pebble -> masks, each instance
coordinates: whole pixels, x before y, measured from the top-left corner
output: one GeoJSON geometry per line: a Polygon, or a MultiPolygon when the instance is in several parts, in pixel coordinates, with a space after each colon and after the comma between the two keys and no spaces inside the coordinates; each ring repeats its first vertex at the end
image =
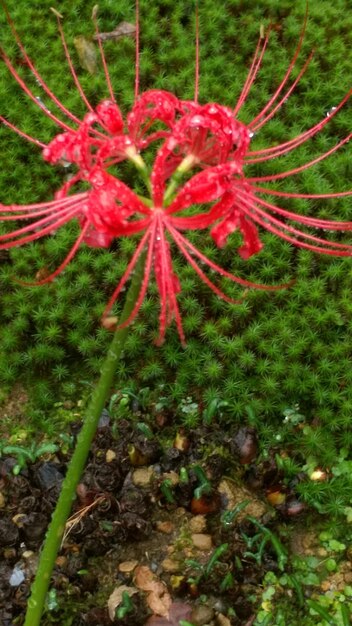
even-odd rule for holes
{"type": "Polygon", "coordinates": [[[234,481],[227,479],[223,479],[218,486],[218,491],[222,498],[222,500],[226,502],[225,507],[226,510],[230,510],[234,508],[239,504],[246,500],[249,500],[249,505],[239,513],[236,519],[238,521],[242,521],[247,515],[251,515],[257,519],[261,518],[268,510],[267,506],[260,500],[256,497],[248,490],[241,485],[237,485],[234,481]]]}
{"type": "Polygon", "coordinates": [[[192,542],[195,547],[200,550],[205,551],[210,551],[213,547],[211,535],[200,533],[193,533],[191,536],[192,542]]]}
{"type": "Polygon", "coordinates": [[[106,452],[105,459],[106,457],[106,462],[109,463],[116,459],[117,454],[116,453],[116,452],[110,449],[109,448],[106,452]]]}
{"type": "Polygon", "coordinates": [[[192,517],[189,522],[189,528],[192,533],[202,533],[206,528],[206,517],[203,515],[195,515],[197,516],[192,517]]]}
{"type": "Polygon", "coordinates": [[[203,626],[208,623],[212,620],[214,616],[214,612],[212,608],[205,605],[199,605],[192,610],[191,617],[191,621],[194,626],[203,626]]]}
{"type": "Polygon", "coordinates": [[[156,529],[160,532],[166,534],[170,534],[174,531],[175,527],[173,523],[170,521],[157,521],[156,524],[156,529]]]}
{"type": "Polygon", "coordinates": [[[216,616],[216,621],[218,625],[219,626],[231,626],[231,623],[229,619],[224,615],[220,613],[216,616]]]}
{"type": "Polygon", "coordinates": [[[118,568],[119,572],[127,574],[127,573],[131,573],[136,567],[138,565],[138,561],[136,560],[128,560],[130,561],[126,561],[119,563],[118,568]]]}
{"type": "Polygon", "coordinates": [[[165,558],[162,562],[161,565],[164,571],[170,572],[174,572],[175,573],[180,571],[181,567],[179,562],[173,559],[169,558],[165,558]]]}
{"type": "Polygon", "coordinates": [[[132,481],[135,486],[142,487],[148,487],[152,480],[154,473],[152,467],[142,467],[135,470],[132,475],[132,481]]]}
{"type": "Polygon", "coordinates": [[[9,584],[13,587],[17,587],[25,580],[25,576],[23,570],[17,565],[15,565],[15,566],[9,580],[9,584]]]}

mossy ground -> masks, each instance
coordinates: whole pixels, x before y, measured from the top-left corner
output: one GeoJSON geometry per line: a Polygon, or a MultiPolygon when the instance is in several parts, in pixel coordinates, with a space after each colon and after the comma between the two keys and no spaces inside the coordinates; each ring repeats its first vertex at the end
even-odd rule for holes
{"type": "MultiPolygon", "coordinates": [[[[277,283],[296,278],[293,288],[273,294],[251,291],[240,306],[229,305],[217,299],[177,257],[183,290],[179,298],[188,342],[185,350],[180,347],[176,333],[172,327],[162,348],[154,347],[158,310],[156,289],[152,287],[129,336],[124,356],[116,376],[116,389],[128,389],[137,394],[147,387],[151,404],[160,400],[174,407],[186,406],[188,396],[199,409],[193,413],[176,409],[177,421],[200,421],[203,409],[223,400],[229,404],[215,419],[233,423],[251,414],[264,449],[282,432],[283,410],[298,403],[305,418],[305,429],[289,435],[300,467],[306,461],[330,467],[348,461],[351,447],[352,379],[350,348],[352,344],[351,259],[333,259],[297,249],[263,232],[264,251],[246,262],[235,253],[240,241],[235,234],[224,251],[217,250],[206,234],[191,235],[209,256],[233,272],[257,282],[277,283]]],[[[24,288],[12,280],[14,276],[29,280],[44,268],[55,269],[77,234],[73,224],[42,241],[1,254],[0,353],[0,381],[5,391],[20,380],[31,395],[33,408],[28,426],[53,434],[62,428],[62,416],[58,420],[52,403],[83,396],[95,380],[110,337],[98,322],[105,303],[126,266],[135,242],[121,239],[110,251],[82,248],[63,275],[48,287],[24,288]]],[[[200,3],[200,102],[217,101],[228,106],[235,105],[249,67],[261,24],[274,26],[261,71],[239,118],[246,123],[259,112],[284,76],[301,32],[306,2],[260,0],[215,2],[206,0],[200,3]]],[[[313,2],[309,2],[309,21],[297,73],[313,47],[316,52],[308,70],[287,102],[252,142],[257,149],[292,138],[321,119],[349,90],[352,64],[349,42],[352,20],[347,0],[313,2]]],[[[194,90],[194,2],[160,0],[152,3],[141,1],[141,90],[160,88],[172,91],[181,98],[192,98],[194,90]]],[[[48,0],[37,6],[9,0],[8,8],[29,54],[55,94],[80,117],[85,111],[70,77],[48,0]]],[[[66,173],[43,162],[39,150],[0,126],[1,153],[0,194],[2,203],[27,203],[50,199],[62,183],[66,173]]],[[[351,152],[349,145],[311,169],[274,187],[284,190],[311,193],[346,190],[350,187],[351,152]]],[[[25,96],[2,64],[0,68],[0,112],[24,131],[48,142],[56,129],[25,96]]],[[[65,0],[57,7],[64,16],[65,32],[82,85],[93,104],[108,95],[101,66],[93,76],[81,67],[72,41],[77,35],[92,36],[91,4],[78,0],[73,5],[65,0]]],[[[351,107],[349,103],[320,135],[286,157],[249,169],[250,174],[286,171],[314,158],[337,143],[351,128],[351,107]]],[[[126,113],[133,102],[134,66],[134,40],[107,41],[105,49],[118,102],[126,113]]],[[[341,471],[331,488],[313,485],[306,488],[305,498],[316,499],[324,512],[341,513],[350,505],[352,487],[348,471],[341,471]]],[[[280,205],[312,215],[351,219],[351,199],[326,201],[283,200],[280,205]]],[[[108,33],[122,20],[134,22],[133,2],[102,0],[99,6],[100,29],[108,33]]],[[[1,12],[1,43],[23,76],[46,103],[45,97],[25,67],[1,12]]],[[[239,295],[239,289],[222,284],[230,295],[239,295]]]]}

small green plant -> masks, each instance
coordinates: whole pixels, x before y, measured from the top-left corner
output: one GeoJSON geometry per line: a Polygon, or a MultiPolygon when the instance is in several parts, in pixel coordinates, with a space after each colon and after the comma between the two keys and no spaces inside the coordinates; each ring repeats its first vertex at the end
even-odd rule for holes
{"type": "Polygon", "coordinates": [[[203,495],[207,495],[211,494],[213,488],[202,467],[198,465],[193,465],[192,470],[196,476],[200,484],[194,491],[194,497],[199,500],[203,495]]]}
{"type": "Polygon", "coordinates": [[[203,564],[196,560],[192,559],[187,559],[185,562],[186,565],[190,567],[199,573],[195,576],[188,577],[188,582],[194,584],[198,586],[202,579],[207,579],[213,573],[216,568],[221,562],[221,558],[227,551],[229,547],[229,543],[224,543],[217,547],[213,552],[206,563],[203,564]]]}
{"type": "Polygon", "coordinates": [[[236,505],[233,509],[229,510],[223,512],[221,516],[221,522],[225,528],[230,528],[233,523],[241,512],[243,510],[247,507],[250,502],[250,500],[244,500],[236,505]]]}
{"type": "Polygon", "coordinates": [[[133,612],[134,608],[130,595],[125,591],[122,594],[122,601],[117,609],[116,608],[115,614],[115,618],[120,619],[122,619],[127,615],[132,612],[133,612]]]}
{"type": "Polygon", "coordinates": [[[15,456],[17,462],[12,471],[16,475],[30,463],[34,463],[41,457],[48,454],[54,454],[59,449],[57,445],[52,443],[47,443],[37,444],[34,442],[27,447],[16,445],[0,445],[0,456],[5,455],[15,456]]]}
{"type": "Polygon", "coordinates": [[[176,501],[173,492],[173,484],[171,480],[169,479],[164,479],[160,485],[160,490],[168,504],[174,504],[176,501]]]}
{"type": "Polygon", "coordinates": [[[288,560],[288,554],[286,549],[276,535],[254,517],[247,514],[246,519],[252,523],[260,531],[251,537],[242,532],[242,536],[249,550],[244,553],[244,556],[248,556],[254,559],[259,564],[261,564],[266,544],[270,542],[272,547],[276,553],[279,569],[283,571],[288,560]]]}

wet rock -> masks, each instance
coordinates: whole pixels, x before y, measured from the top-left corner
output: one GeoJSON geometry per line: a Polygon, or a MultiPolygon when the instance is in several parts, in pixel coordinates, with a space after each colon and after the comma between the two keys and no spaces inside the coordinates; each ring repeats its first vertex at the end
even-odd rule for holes
{"type": "Polygon", "coordinates": [[[134,470],[132,476],[132,481],[135,486],[140,487],[148,487],[151,483],[154,476],[154,472],[152,467],[144,467],[134,470]]]}
{"type": "Polygon", "coordinates": [[[170,558],[166,558],[162,561],[161,565],[164,571],[173,573],[180,572],[182,566],[180,562],[174,559],[170,558]]]}
{"type": "Polygon", "coordinates": [[[189,528],[192,533],[202,533],[206,528],[206,517],[203,515],[195,515],[197,516],[192,517],[189,522],[189,528]]]}
{"type": "Polygon", "coordinates": [[[180,463],[180,459],[182,456],[180,449],[175,448],[169,448],[164,454],[161,460],[161,463],[165,471],[169,471],[174,470],[178,467],[180,463]]]}
{"type": "Polygon", "coordinates": [[[104,429],[108,427],[110,423],[110,417],[109,412],[105,409],[104,408],[99,419],[98,428],[99,430],[104,429]]]}
{"type": "Polygon", "coordinates": [[[192,610],[191,617],[191,622],[196,626],[202,626],[209,623],[213,619],[214,615],[214,611],[211,607],[204,605],[199,605],[192,610]]]}
{"type": "Polygon", "coordinates": [[[121,487],[122,477],[119,462],[115,460],[106,465],[104,464],[95,466],[93,473],[93,483],[91,486],[96,489],[100,490],[117,491],[121,487]]]}
{"type": "Polygon", "coordinates": [[[52,489],[53,487],[60,486],[63,480],[63,475],[58,468],[56,464],[49,462],[45,462],[40,465],[34,473],[34,480],[38,485],[40,489],[44,491],[52,489]]]}
{"type": "Polygon", "coordinates": [[[221,496],[224,508],[227,510],[232,510],[238,505],[246,500],[249,500],[248,505],[240,512],[236,518],[237,520],[242,521],[247,515],[251,515],[257,519],[261,518],[268,510],[267,506],[263,502],[244,487],[228,479],[224,478],[219,484],[218,491],[221,496]]]}
{"type": "Polygon", "coordinates": [[[22,532],[25,540],[28,547],[37,547],[38,543],[43,539],[47,529],[49,519],[43,514],[34,512],[27,515],[24,523],[23,524],[22,532]]]}
{"type": "Polygon", "coordinates": [[[11,518],[7,516],[0,520],[0,546],[2,547],[15,545],[19,538],[19,530],[16,525],[11,518]]]}
{"type": "Polygon", "coordinates": [[[247,464],[252,462],[256,457],[258,450],[258,443],[256,434],[253,428],[245,427],[241,427],[237,432],[233,440],[232,445],[232,449],[234,453],[238,455],[241,464],[247,464]]]}
{"type": "Polygon", "coordinates": [[[174,524],[170,521],[157,521],[155,525],[158,532],[159,532],[166,534],[172,534],[175,528],[174,524]]]}
{"type": "Polygon", "coordinates": [[[138,564],[138,560],[133,559],[135,560],[126,561],[119,563],[118,567],[118,571],[125,574],[131,574],[138,564]]]}
{"type": "Polygon", "coordinates": [[[116,459],[117,455],[115,451],[110,449],[106,450],[105,459],[107,463],[111,463],[112,461],[116,459]]]}
{"type": "Polygon", "coordinates": [[[143,493],[138,489],[134,487],[130,487],[122,492],[119,501],[120,507],[122,512],[128,511],[129,512],[138,514],[143,517],[147,512],[148,508],[148,501],[144,493],[143,493]]]}
{"type": "Polygon", "coordinates": [[[212,539],[211,535],[199,533],[195,533],[191,535],[192,542],[195,548],[202,551],[209,551],[211,550],[213,546],[212,539]]]}
{"type": "Polygon", "coordinates": [[[9,579],[9,582],[10,586],[14,587],[18,587],[25,579],[25,575],[23,570],[20,564],[16,564],[13,570],[9,579]]]}

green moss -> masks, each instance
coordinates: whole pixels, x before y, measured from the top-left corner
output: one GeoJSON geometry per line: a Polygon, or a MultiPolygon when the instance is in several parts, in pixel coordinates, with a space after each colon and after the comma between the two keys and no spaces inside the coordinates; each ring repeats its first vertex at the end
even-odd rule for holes
{"type": "MultiPolygon", "coordinates": [[[[249,403],[261,418],[271,419],[285,407],[298,401],[307,414],[321,420],[323,435],[336,425],[339,440],[348,432],[352,399],[351,371],[348,350],[352,337],[352,308],[350,296],[351,259],[326,259],[304,250],[296,250],[268,233],[263,234],[264,251],[246,262],[235,253],[241,239],[234,234],[228,247],[219,251],[204,233],[192,233],[191,239],[214,260],[236,274],[257,282],[278,283],[297,278],[292,289],[274,293],[250,292],[240,305],[227,305],[210,292],[181,258],[175,256],[183,290],[180,301],[189,346],[181,349],[174,328],[168,331],[166,345],[160,349],[153,345],[159,310],[153,286],[131,331],[118,375],[137,385],[165,385],[173,402],[193,393],[206,398],[210,387],[233,404],[233,419],[243,416],[249,403]]],[[[51,271],[61,262],[76,236],[76,226],[70,225],[44,240],[4,254],[0,270],[1,301],[0,310],[0,380],[10,384],[21,378],[26,380],[38,403],[50,404],[60,385],[64,394],[78,393],[69,376],[94,379],[110,339],[109,333],[100,328],[99,318],[112,291],[125,270],[136,241],[123,238],[112,250],[81,250],[63,274],[50,286],[26,289],[13,282],[13,276],[30,281],[42,269],[51,271]]],[[[285,73],[302,27],[305,2],[259,0],[255,3],[230,0],[219,4],[205,0],[200,5],[200,41],[201,45],[200,100],[234,105],[244,82],[261,24],[275,26],[261,69],[240,118],[247,122],[262,109],[285,73]]],[[[300,84],[279,113],[256,136],[252,145],[259,148],[292,138],[318,121],[346,93],[350,73],[348,0],[309,3],[309,24],[295,76],[311,48],[316,47],[315,56],[300,84]]],[[[168,88],[184,99],[194,97],[194,3],[160,0],[151,4],[141,0],[141,89],[168,88]]],[[[8,7],[29,53],[49,85],[68,108],[82,117],[84,107],[70,77],[48,0],[36,6],[23,7],[9,0],[8,7]]],[[[36,148],[0,126],[3,166],[0,171],[1,202],[26,203],[52,198],[67,173],[44,163],[36,148]]],[[[313,193],[346,190],[351,179],[350,150],[348,145],[337,154],[297,176],[276,183],[276,189],[313,193]]],[[[28,133],[47,141],[57,132],[53,124],[31,103],[9,77],[4,64],[0,65],[0,112],[28,133]]],[[[91,5],[80,0],[72,4],[65,0],[60,3],[67,39],[81,83],[93,105],[108,94],[101,66],[93,77],[81,67],[72,41],[76,35],[92,36],[91,5]]],[[[313,140],[283,158],[248,168],[254,176],[292,169],[333,146],[350,129],[350,112],[348,106],[313,140]]],[[[117,99],[125,113],[133,101],[134,41],[127,39],[106,42],[106,54],[117,99]]],[[[350,200],[313,201],[281,199],[280,206],[311,215],[349,219],[350,200]]],[[[116,6],[105,0],[99,6],[101,30],[110,31],[122,20],[134,21],[133,3],[123,0],[116,6]]],[[[31,88],[48,104],[48,100],[23,64],[9,29],[1,13],[2,44],[31,88]]],[[[241,296],[240,288],[221,279],[218,283],[234,298],[241,296]]],[[[308,440],[307,447],[323,454],[316,442],[308,440]]]]}

